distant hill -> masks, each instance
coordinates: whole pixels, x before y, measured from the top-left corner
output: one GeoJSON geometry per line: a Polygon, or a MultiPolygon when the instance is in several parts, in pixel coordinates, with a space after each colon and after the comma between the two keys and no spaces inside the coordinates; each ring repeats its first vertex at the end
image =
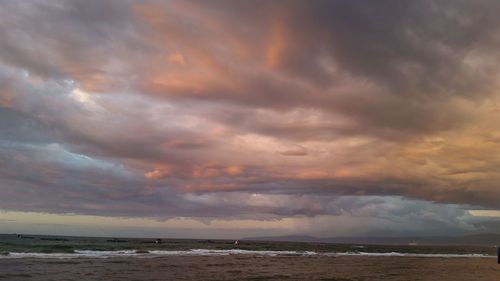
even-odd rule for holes
{"type": "Polygon", "coordinates": [[[289,235],[287,236],[275,236],[255,237],[249,237],[241,239],[244,240],[265,241],[274,241],[295,242],[323,242],[324,239],[311,236],[303,235],[289,235]]]}
{"type": "Polygon", "coordinates": [[[330,243],[349,244],[368,244],[391,245],[406,245],[410,244],[425,245],[459,245],[482,246],[496,246],[500,245],[500,234],[475,234],[477,235],[454,236],[443,236],[421,237],[343,237],[319,238],[311,236],[297,235],[281,236],[259,237],[248,237],[241,240],[275,241],[304,242],[330,243]]]}

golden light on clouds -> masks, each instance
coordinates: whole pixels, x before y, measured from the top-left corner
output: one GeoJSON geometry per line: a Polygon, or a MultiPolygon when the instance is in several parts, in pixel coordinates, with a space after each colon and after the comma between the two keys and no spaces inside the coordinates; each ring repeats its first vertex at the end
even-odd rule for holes
{"type": "Polygon", "coordinates": [[[151,171],[144,174],[144,177],[149,180],[151,180],[160,179],[165,177],[171,175],[171,173],[169,170],[165,169],[160,170],[156,169],[156,170],[151,171]]]}
{"type": "Polygon", "coordinates": [[[177,63],[184,66],[186,63],[183,55],[179,53],[175,53],[175,54],[170,55],[168,59],[168,62],[175,63],[177,63]]]}
{"type": "Polygon", "coordinates": [[[279,67],[282,59],[282,54],[287,46],[290,42],[286,37],[287,32],[283,17],[276,14],[271,22],[268,43],[266,54],[266,63],[268,67],[273,68],[279,67]]]}

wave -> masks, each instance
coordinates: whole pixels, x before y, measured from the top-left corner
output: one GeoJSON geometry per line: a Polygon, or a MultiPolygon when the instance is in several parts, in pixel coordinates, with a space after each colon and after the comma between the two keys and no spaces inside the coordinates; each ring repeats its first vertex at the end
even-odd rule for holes
{"type": "Polygon", "coordinates": [[[347,252],[345,253],[324,253],[324,255],[331,256],[359,256],[382,257],[417,257],[440,258],[495,258],[498,256],[493,256],[485,254],[434,254],[410,253],[390,252],[386,253],[360,252],[347,252]]]}
{"type": "Polygon", "coordinates": [[[189,250],[170,251],[152,250],[147,251],[141,250],[98,251],[90,250],[76,250],[72,253],[41,253],[19,252],[11,252],[0,255],[0,259],[15,258],[45,258],[60,259],[83,258],[106,258],[123,257],[148,258],[166,256],[216,256],[239,255],[274,256],[288,255],[301,256],[327,256],[331,257],[350,256],[385,257],[414,257],[437,258],[495,258],[497,257],[485,254],[424,254],[408,253],[390,252],[386,253],[354,252],[321,253],[310,251],[267,251],[245,250],[236,249],[226,250],[194,249],[189,250]]]}

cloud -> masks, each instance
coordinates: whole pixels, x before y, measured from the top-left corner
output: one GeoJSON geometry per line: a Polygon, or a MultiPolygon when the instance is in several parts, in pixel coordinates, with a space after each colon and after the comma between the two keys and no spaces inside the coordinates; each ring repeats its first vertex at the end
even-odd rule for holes
{"type": "Polygon", "coordinates": [[[279,153],[282,155],[287,156],[304,156],[308,155],[308,151],[305,147],[297,145],[296,147],[280,151],[279,153]]]}
{"type": "MultiPolygon", "coordinates": [[[[289,217],[342,216],[346,214],[327,202],[342,203],[338,196],[394,196],[461,206],[475,205],[484,208],[498,207],[499,153],[497,126],[498,114],[498,34],[500,27],[493,1],[422,1],[405,5],[385,1],[371,2],[290,1],[287,5],[272,2],[216,1],[209,2],[115,1],[83,3],[76,1],[40,1],[29,3],[4,3],[0,5],[0,63],[0,150],[0,170],[3,198],[0,209],[117,216],[192,217],[227,217],[273,219],[289,217]]],[[[399,217],[396,211],[386,216],[376,212],[372,216],[389,221],[399,217]]],[[[449,216],[439,213],[449,223],[464,215],[459,211],[449,216]]],[[[424,211],[413,214],[423,220],[430,215],[424,211]]],[[[438,232],[434,223],[421,226],[438,232]]],[[[401,200],[400,204],[410,209],[413,203],[401,200]]],[[[446,206],[435,212],[447,212],[446,206]]]]}

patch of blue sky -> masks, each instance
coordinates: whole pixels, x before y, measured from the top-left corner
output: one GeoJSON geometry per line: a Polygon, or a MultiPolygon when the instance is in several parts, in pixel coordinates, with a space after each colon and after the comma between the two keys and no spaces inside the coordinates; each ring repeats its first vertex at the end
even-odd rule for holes
{"type": "Polygon", "coordinates": [[[34,161],[43,163],[44,162],[58,164],[68,169],[85,171],[92,170],[106,171],[124,177],[133,177],[134,175],[125,169],[122,164],[117,164],[107,160],[99,159],[82,154],[74,153],[70,151],[62,145],[58,143],[40,144],[35,144],[14,142],[10,141],[0,140],[0,149],[7,148],[20,154],[24,154],[34,161]]]}

